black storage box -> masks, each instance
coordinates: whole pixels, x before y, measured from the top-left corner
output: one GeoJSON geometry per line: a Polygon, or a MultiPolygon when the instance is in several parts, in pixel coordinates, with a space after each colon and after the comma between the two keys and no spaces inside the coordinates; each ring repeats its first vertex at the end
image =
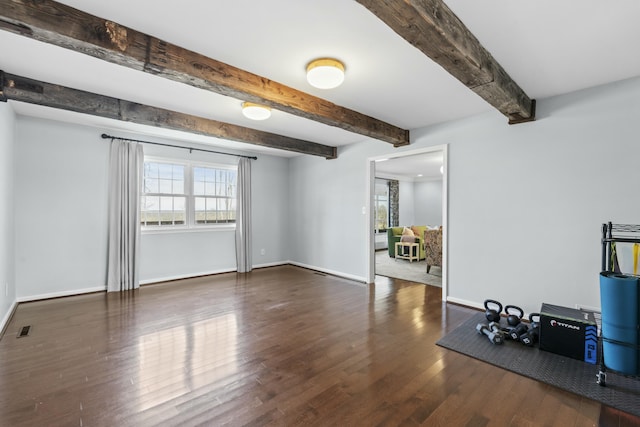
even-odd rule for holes
{"type": "Polygon", "coordinates": [[[583,360],[588,363],[596,364],[597,358],[597,325],[593,313],[570,308],[543,303],[540,312],[540,349],[570,357],[576,359],[583,360]]]}

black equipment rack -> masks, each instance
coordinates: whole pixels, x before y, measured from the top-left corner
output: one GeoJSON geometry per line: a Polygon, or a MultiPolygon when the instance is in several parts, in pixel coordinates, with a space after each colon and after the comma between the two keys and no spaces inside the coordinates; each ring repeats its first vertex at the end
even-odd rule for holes
{"type": "MultiPolygon", "coordinates": [[[[616,242],[625,243],[640,243],[640,225],[630,224],[613,224],[609,222],[602,225],[602,266],[601,271],[619,273],[617,261],[613,256],[616,242]]],[[[640,345],[615,340],[605,337],[601,334],[599,342],[598,360],[599,370],[597,376],[597,385],[606,386],[606,376],[607,368],[604,358],[603,343],[606,342],[632,348],[637,351],[640,350],[640,345]]],[[[609,369],[609,371],[628,377],[640,378],[639,377],[609,369]]],[[[636,324],[636,328],[640,328],[640,325],[636,324]]],[[[627,275],[633,275],[625,273],[627,275]]]]}

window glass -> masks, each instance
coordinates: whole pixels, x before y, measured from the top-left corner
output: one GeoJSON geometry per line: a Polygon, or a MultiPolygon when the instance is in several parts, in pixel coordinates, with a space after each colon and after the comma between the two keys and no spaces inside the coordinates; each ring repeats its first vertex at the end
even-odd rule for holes
{"type": "Polygon", "coordinates": [[[375,227],[376,231],[385,231],[389,224],[388,219],[389,206],[388,202],[389,196],[388,181],[384,179],[376,179],[375,182],[374,201],[374,205],[375,227]]]}
{"type": "Polygon", "coordinates": [[[147,160],[144,164],[143,188],[141,198],[141,226],[148,228],[166,229],[177,226],[184,227],[194,227],[208,225],[235,223],[236,189],[237,172],[234,168],[185,164],[179,164],[168,162],[147,160]]]}

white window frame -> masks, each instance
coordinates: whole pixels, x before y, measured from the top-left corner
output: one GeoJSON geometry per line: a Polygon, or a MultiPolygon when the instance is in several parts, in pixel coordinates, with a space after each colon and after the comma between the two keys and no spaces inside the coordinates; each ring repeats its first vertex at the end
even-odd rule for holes
{"type": "Polygon", "coordinates": [[[389,223],[389,207],[390,203],[389,184],[389,180],[382,178],[378,178],[376,177],[374,181],[374,186],[377,186],[379,182],[384,182],[386,186],[386,199],[387,217],[386,224],[384,229],[380,229],[377,228],[377,211],[379,202],[379,198],[374,188],[374,198],[373,202],[374,208],[374,224],[376,233],[382,233],[383,230],[385,234],[387,229],[390,228],[389,223]]]}
{"type": "MultiPolygon", "coordinates": [[[[194,195],[194,177],[193,168],[198,167],[227,170],[232,170],[236,172],[236,186],[237,184],[237,165],[198,161],[191,161],[182,159],[168,158],[152,156],[145,156],[144,162],[151,162],[177,165],[181,165],[185,167],[185,174],[184,178],[185,186],[185,190],[184,197],[186,198],[185,209],[185,213],[186,217],[185,224],[175,225],[141,225],[141,231],[146,234],[157,233],[188,232],[210,231],[221,230],[235,230],[237,223],[212,223],[200,224],[195,222],[195,198],[200,196],[194,195]]],[[[145,195],[141,188],[140,198],[145,195]]]]}

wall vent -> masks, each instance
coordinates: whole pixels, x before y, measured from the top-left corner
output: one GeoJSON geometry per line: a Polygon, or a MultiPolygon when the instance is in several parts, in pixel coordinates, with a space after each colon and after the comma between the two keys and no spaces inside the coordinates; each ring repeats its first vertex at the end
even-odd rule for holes
{"type": "Polygon", "coordinates": [[[18,333],[17,338],[20,338],[28,336],[30,332],[31,326],[32,325],[28,325],[20,328],[20,330],[18,333]]]}

